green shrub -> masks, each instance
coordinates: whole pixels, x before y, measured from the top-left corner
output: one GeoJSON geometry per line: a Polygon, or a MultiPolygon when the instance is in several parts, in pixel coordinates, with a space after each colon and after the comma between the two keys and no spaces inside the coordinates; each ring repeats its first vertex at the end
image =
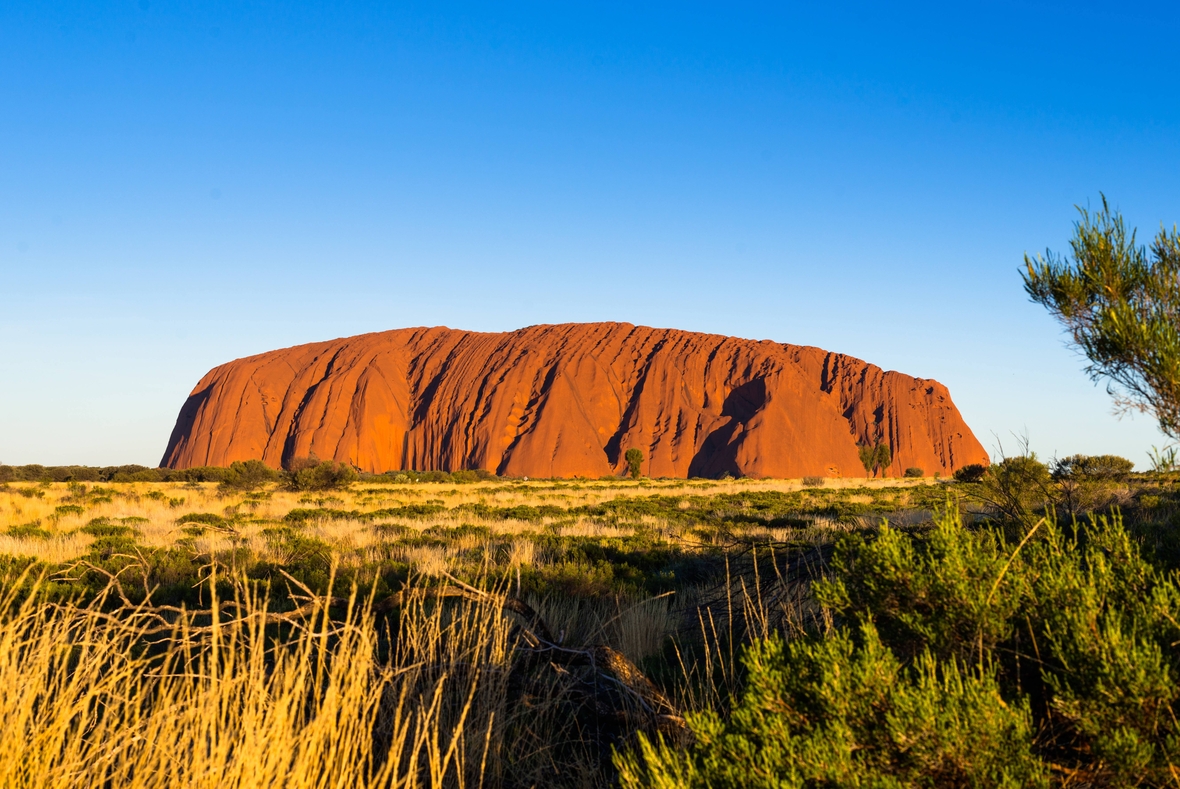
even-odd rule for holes
{"type": "Polygon", "coordinates": [[[969,464],[958,469],[954,472],[953,477],[957,482],[968,483],[975,483],[981,481],[987,470],[987,466],[980,464],[969,464]]]}
{"type": "Polygon", "coordinates": [[[1008,639],[1013,632],[1012,620],[1027,602],[1028,591],[1022,575],[1009,572],[1001,578],[1001,572],[1008,560],[1009,549],[999,532],[989,530],[971,534],[962,528],[955,510],[937,517],[934,528],[919,538],[884,525],[872,540],[855,534],[839,542],[832,560],[835,577],[812,584],[817,601],[845,618],[869,617],[894,649],[908,657],[928,650],[938,657],[967,659],[1008,639]]]}
{"type": "Polygon", "coordinates": [[[346,487],[357,479],[357,473],[351,466],[333,461],[318,461],[315,457],[292,459],[282,476],[285,486],[292,490],[305,491],[332,490],[346,487]]]}
{"type": "Polygon", "coordinates": [[[834,578],[814,584],[815,596],[843,621],[872,621],[883,642],[899,657],[931,655],[945,662],[998,668],[1009,697],[1036,699],[1037,727],[1054,733],[1044,746],[1058,763],[1063,756],[1084,768],[1094,786],[1168,785],[1173,765],[1180,763],[1180,651],[1180,576],[1154,568],[1119,519],[1098,518],[1078,526],[1061,527],[1050,517],[1022,542],[1006,542],[1000,529],[969,530],[961,527],[953,510],[926,533],[906,533],[885,527],[874,540],[854,535],[841,542],[833,560],[834,578]]]}
{"type": "Polygon", "coordinates": [[[223,527],[231,523],[227,519],[219,515],[212,513],[188,513],[177,519],[176,524],[192,523],[218,527],[223,527]]]}
{"type": "Polygon", "coordinates": [[[228,467],[219,485],[219,489],[225,492],[236,491],[251,491],[256,490],[265,484],[279,479],[279,473],[258,460],[252,460],[243,461],[235,461],[228,467]]]}
{"type": "Polygon", "coordinates": [[[1081,455],[1073,455],[1055,462],[1052,475],[1055,479],[1094,480],[1117,481],[1125,480],[1134,468],[1134,463],[1127,459],[1112,455],[1091,456],[1081,455]]]}
{"type": "Polygon", "coordinates": [[[848,631],[817,639],[799,639],[787,644],[776,636],[747,648],[742,661],[749,675],[741,698],[726,720],[712,710],[688,716],[696,742],[686,751],[641,735],[639,751],[615,756],[623,788],[668,789],[683,787],[981,787],[1048,787],[1048,772],[1031,751],[1032,721],[1027,704],[1005,702],[992,675],[923,655],[906,669],[881,641],[871,624],[861,625],[856,644],[848,631]]]}
{"type": "Polygon", "coordinates": [[[918,467],[910,467],[904,470],[904,477],[909,478],[923,478],[925,475],[924,470],[918,467]]]}
{"type": "Polygon", "coordinates": [[[9,527],[6,532],[9,536],[21,538],[27,538],[48,539],[52,536],[50,532],[42,528],[40,520],[36,520],[29,523],[9,527]]]}
{"type": "Polygon", "coordinates": [[[322,541],[308,536],[289,526],[280,526],[263,530],[262,534],[270,551],[278,556],[283,566],[293,570],[308,571],[322,573],[329,569],[331,562],[331,547],[322,541]]]}
{"type": "Polygon", "coordinates": [[[126,524],[113,522],[105,518],[95,518],[82,528],[81,532],[97,537],[135,537],[139,534],[136,530],[126,524]]]}
{"type": "Polygon", "coordinates": [[[625,461],[628,467],[630,476],[634,479],[638,479],[641,475],[641,468],[644,457],[642,451],[637,448],[629,448],[625,454],[625,461]]]}
{"type": "Polygon", "coordinates": [[[988,467],[974,495],[987,506],[991,514],[1007,522],[1030,528],[1045,508],[1055,503],[1057,496],[1048,466],[1037,459],[1035,452],[1023,455],[1008,457],[988,467]]]}
{"type": "Polygon", "coordinates": [[[112,475],[107,481],[115,483],[142,482],[156,482],[165,481],[167,474],[167,470],[143,468],[136,471],[119,471],[112,475]]]}

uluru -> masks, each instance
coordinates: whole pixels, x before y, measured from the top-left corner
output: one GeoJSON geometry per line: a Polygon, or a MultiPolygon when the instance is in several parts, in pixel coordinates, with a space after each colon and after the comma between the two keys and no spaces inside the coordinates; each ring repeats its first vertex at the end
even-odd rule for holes
{"type": "Polygon", "coordinates": [[[946,475],[967,464],[987,462],[987,455],[940,383],[882,369],[858,359],[812,347],[618,323],[538,325],[502,334],[435,328],[408,328],[302,345],[235,360],[214,368],[200,380],[182,407],[161,464],[166,467],[223,466],[255,458],[277,468],[301,456],[339,460],[365,471],[486,469],[503,475],[542,477],[605,476],[622,472],[630,447],[644,452],[643,473],[654,477],[751,477],[864,476],[857,445],[887,443],[892,451],[891,475],[912,467],[946,475]]]}

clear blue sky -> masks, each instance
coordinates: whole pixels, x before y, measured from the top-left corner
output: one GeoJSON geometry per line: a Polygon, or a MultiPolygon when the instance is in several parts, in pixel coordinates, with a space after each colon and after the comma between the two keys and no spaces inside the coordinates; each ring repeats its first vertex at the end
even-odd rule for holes
{"type": "Polygon", "coordinates": [[[996,3],[736,5],[477,4],[316,4],[123,0],[83,5],[15,1],[0,10],[0,462],[158,463],[180,405],[203,372],[229,359],[309,341],[419,324],[502,331],[538,323],[614,320],[816,345],[947,384],[968,422],[989,449],[1025,431],[1040,455],[1117,452],[1142,464],[1151,445],[1165,443],[1149,418],[1115,419],[1107,393],[1087,380],[1056,324],[1023,294],[1017,269],[1025,251],[1065,250],[1077,204],[1094,203],[1103,191],[1145,238],[1180,219],[1180,12],[1175,4],[996,3]]]}

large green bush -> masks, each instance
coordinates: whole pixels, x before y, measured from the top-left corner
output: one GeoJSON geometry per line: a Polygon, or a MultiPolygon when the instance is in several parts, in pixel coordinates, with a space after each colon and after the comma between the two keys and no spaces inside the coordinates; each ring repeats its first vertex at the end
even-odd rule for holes
{"type": "Polygon", "coordinates": [[[1180,574],[1153,566],[1118,517],[1061,525],[1050,514],[1011,539],[1001,528],[966,529],[953,508],[926,532],[882,528],[874,536],[854,535],[841,541],[831,562],[832,576],[813,584],[814,597],[831,615],[835,630],[798,638],[787,646],[776,640],[755,643],[746,654],[747,684],[728,718],[712,713],[690,717],[697,744],[685,750],[649,740],[619,760],[625,786],[992,786],[1043,785],[1050,770],[1090,786],[1173,786],[1180,757],[1180,574]]]}
{"type": "Polygon", "coordinates": [[[958,469],[953,473],[953,477],[956,481],[966,483],[975,483],[981,481],[987,470],[987,466],[980,464],[969,464],[958,469]]]}
{"type": "Polygon", "coordinates": [[[775,637],[748,648],[743,660],[749,678],[741,698],[727,719],[712,711],[690,716],[697,744],[686,752],[643,737],[639,751],[617,759],[623,787],[670,789],[683,787],[886,787],[935,786],[958,787],[1045,787],[1048,771],[1031,752],[1032,720],[1026,704],[1005,702],[996,682],[987,671],[961,667],[956,661],[939,662],[926,654],[907,667],[882,643],[872,624],[864,624],[854,632],[840,631],[825,638],[801,639],[788,644],[775,637]]]}
{"type": "Polygon", "coordinates": [[[1088,456],[1079,454],[1066,457],[1055,462],[1052,476],[1056,479],[1093,480],[1107,480],[1118,481],[1125,480],[1134,468],[1134,463],[1128,459],[1113,455],[1088,456]]]}
{"type": "Polygon", "coordinates": [[[313,457],[292,459],[282,475],[285,485],[292,490],[305,491],[317,491],[343,488],[355,481],[358,477],[356,470],[349,465],[333,461],[320,461],[313,457]]]}
{"type": "Polygon", "coordinates": [[[223,491],[251,491],[256,490],[267,482],[275,481],[280,477],[279,473],[258,460],[248,460],[246,461],[235,461],[229,467],[220,483],[219,488],[223,491]]]}

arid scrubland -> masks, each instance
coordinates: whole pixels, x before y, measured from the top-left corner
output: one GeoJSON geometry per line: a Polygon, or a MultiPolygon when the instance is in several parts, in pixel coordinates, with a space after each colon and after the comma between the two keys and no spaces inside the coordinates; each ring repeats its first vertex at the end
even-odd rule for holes
{"type": "Polygon", "coordinates": [[[336,490],[296,492],[272,482],[242,491],[211,483],[10,483],[0,486],[0,762],[0,785],[17,787],[518,786],[834,786],[857,785],[1028,786],[1165,785],[1174,757],[1180,609],[1172,522],[1180,518],[1180,497],[1171,476],[1100,479],[1055,477],[1032,461],[1004,461],[974,481],[890,480],[661,480],[409,482],[373,477],[336,490]],[[1121,508],[1128,521],[1089,519],[1121,508]]]}

